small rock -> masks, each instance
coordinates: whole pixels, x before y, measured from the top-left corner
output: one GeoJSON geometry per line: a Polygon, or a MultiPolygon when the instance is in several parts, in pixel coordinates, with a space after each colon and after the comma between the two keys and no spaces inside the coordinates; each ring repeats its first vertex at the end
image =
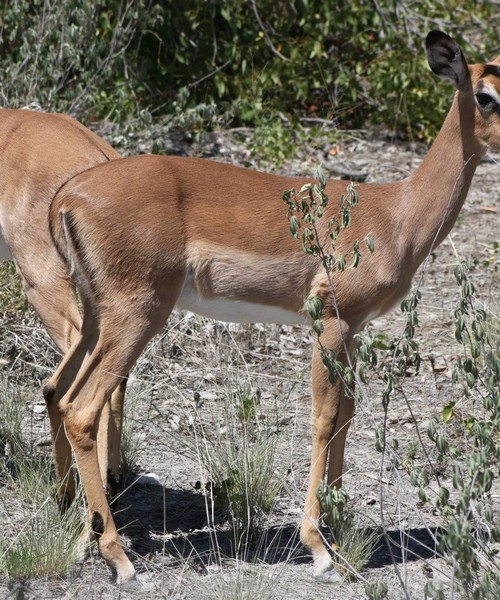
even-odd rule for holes
{"type": "Polygon", "coordinates": [[[161,482],[159,477],[157,474],[150,472],[152,473],[147,473],[138,477],[136,481],[137,484],[148,487],[153,487],[160,486],[161,482]]]}

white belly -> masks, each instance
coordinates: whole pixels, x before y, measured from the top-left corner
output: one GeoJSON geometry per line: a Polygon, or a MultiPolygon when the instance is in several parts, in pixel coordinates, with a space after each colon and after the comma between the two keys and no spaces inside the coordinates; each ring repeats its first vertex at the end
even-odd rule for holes
{"type": "Polygon", "coordinates": [[[2,228],[0,226],[0,261],[8,260],[12,259],[12,256],[7,246],[7,245],[3,236],[2,228]]]}
{"type": "Polygon", "coordinates": [[[192,276],[188,275],[181,293],[176,305],[177,309],[190,311],[219,321],[241,323],[270,323],[292,325],[310,325],[310,321],[303,315],[277,307],[219,298],[204,299],[199,295],[193,285],[192,276]]]}

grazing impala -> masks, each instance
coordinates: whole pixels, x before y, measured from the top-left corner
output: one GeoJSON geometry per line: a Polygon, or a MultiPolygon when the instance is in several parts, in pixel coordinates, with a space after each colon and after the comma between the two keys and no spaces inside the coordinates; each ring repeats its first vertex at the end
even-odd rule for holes
{"type": "MultiPolygon", "coordinates": [[[[84,306],[84,318],[79,337],[43,391],[49,404],[57,404],[71,444],[88,502],[90,522],[102,555],[116,571],[118,583],[134,578],[134,567],[123,551],[102,486],[98,462],[103,453],[96,435],[101,413],[114,389],[124,380],[150,338],[160,331],[174,306],[219,319],[243,322],[307,323],[304,302],[312,294],[324,301],[322,344],[346,362],[353,349],[355,335],[371,319],[387,311],[406,295],[418,266],[450,231],[465,200],[475,169],[488,147],[500,150],[500,57],[491,63],[467,65],[459,46],[446,34],[432,31],[426,39],[428,60],[433,71],[452,82],[457,89],[453,105],[436,140],[420,167],[406,180],[390,184],[359,185],[360,206],[353,212],[351,226],[339,237],[336,250],[346,253],[354,241],[372,233],[376,251],[363,257],[358,268],[332,273],[336,299],[320,262],[309,258],[289,235],[281,196],[284,190],[301,187],[305,180],[273,176],[206,160],[155,156],[127,158],[95,167],[73,178],[59,191],[50,208],[50,222],[55,243],[69,265],[84,306]]],[[[330,384],[317,342],[313,350],[312,379],[312,450],[310,475],[300,538],[313,554],[315,576],[329,578],[333,564],[318,529],[320,511],[316,491],[325,474],[330,485],[341,485],[345,435],[353,413],[353,400],[342,392],[341,384],[330,384]]],[[[324,191],[335,199],[344,191],[344,182],[331,180],[324,191]]],[[[326,236],[327,221],[339,207],[330,202],[325,219],[317,222],[320,237],[326,236]]]]}
{"type": "MultiPolygon", "coordinates": [[[[119,157],[118,153],[105,141],[72,118],[62,115],[22,110],[0,109],[0,260],[14,258],[29,301],[41,319],[50,335],[64,355],[76,338],[81,324],[81,316],[76,303],[73,284],[68,276],[66,266],[53,245],[48,226],[48,213],[51,200],[64,183],[83,170],[119,157]]],[[[57,476],[66,482],[70,495],[74,495],[74,483],[69,474],[71,463],[71,448],[61,426],[60,414],[56,406],[48,404],[57,476]]],[[[117,476],[119,453],[114,451],[118,444],[124,386],[120,387],[114,397],[117,430],[111,422],[112,450],[111,454],[113,475],[117,476]]],[[[103,415],[101,435],[107,438],[108,419],[103,415]]],[[[106,476],[107,466],[102,476],[106,476]]]]}

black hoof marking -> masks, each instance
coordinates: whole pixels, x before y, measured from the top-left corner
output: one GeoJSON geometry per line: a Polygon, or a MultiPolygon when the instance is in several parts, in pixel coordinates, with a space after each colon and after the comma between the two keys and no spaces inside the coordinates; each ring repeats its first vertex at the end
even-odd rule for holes
{"type": "Polygon", "coordinates": [[[91,528],[97,539],[101,537],[104,531],[104,522],[102,517],[99,512],[94,512],[92,515],[91,524],[91,528]]]}
{"type": "Polygon", "coordinates": [[[42,393],[46,403],[48,405],[51,403],[55,395],[56,390],[55,386],[49,383],[48,383],[43,386],[42,393]]]}

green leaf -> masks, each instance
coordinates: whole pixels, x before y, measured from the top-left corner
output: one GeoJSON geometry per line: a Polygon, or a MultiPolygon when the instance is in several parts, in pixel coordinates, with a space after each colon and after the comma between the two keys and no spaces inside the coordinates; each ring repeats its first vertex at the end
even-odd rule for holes
{"type": "Polygon", "coordinates": [[[487,354],[486,358],[486,362],[488,366],[491,370],[497,380],[500,379],[500,359],[491,349],[487,354]]]}
{"type": "Polygon", "coordinates": [[[305,303],[305,307],[310,316],[315,320],[321,319],[323,314],[324,304],[323,300],[318,296],[310,296],[305,303]]]}
{"type": "Polygon", "coordinates": [[[319,336],[317,337],[321,336],[324,330],[324,325],[323,320],[313,320],[313,325],[312,325],[314,332],[319,336]]]}
{"type": "Polygon", "coordinates": [[[370,253],[373,253],[375,248],[373,236],[371,233],[365,236],[365,243],[370,253]]]}
{"type": "Polygon", "coordinates": [[[346,263],[345,256],[342,254],[341,253],[338,257],[337,265],[340,272],[345,271],[346,267],[346,263]]]}
{"type": "Polygon", "coordinates": [[[448,423],[453,416],[454,414],[454,409],[455,403],[451,403],[449,404],[443,408],[442,413],[442,419],[444,423],[448,423]]]}

